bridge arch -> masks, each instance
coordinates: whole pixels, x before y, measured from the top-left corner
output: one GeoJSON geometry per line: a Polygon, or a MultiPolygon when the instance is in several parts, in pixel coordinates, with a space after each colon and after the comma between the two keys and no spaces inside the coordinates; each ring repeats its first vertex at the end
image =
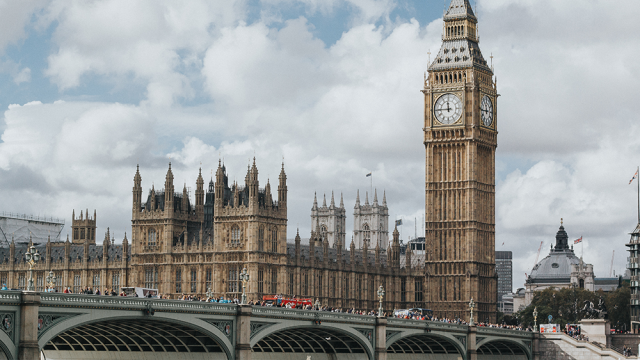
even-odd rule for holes
{"type": "Polygon", "coordinates": [[[261,331],[257,332],[251,337],[250,345],[254,353],[262,353],[261,358],[270,359],[271,357],[264,353],[275,353],[274,358],[282,359],[282,353],[319,353],[332,354],[327,358],[336,359],[374,359],[373,345],[374,327],[364,327],[358,330],[347,324],[324,322],[320,325],[311,325],[298,322],[289,322],[279,323],[275,322],[269,324],[261,331]]]}
{"type": "Polygon", "coordinates": [[[117,351],[123,356],[123,352],[132,354],[132,359],[140,358],[141,352],[188,352],[190,360],[197,360],[199,355],[207,355],[207,358],[233,360],[235,356],[232,339],[234,335],[231,326],[227,335],[217,326],[202,319],[190,318],[188,322],[180,318],[180,313],[167,313],[159,312],[152,316],[145,316],[137,311],[130,314],[120,312],[117,316],[106,314],[104,310],[97,310],[87,313],[69,315],[62,320],[43,330],[38,339],[39,348],[45,353],[64,353],[70,351],[117,351]]]}
{"type": "Polygon", "coordinates": [[[4,359],[10,360],[17,359],[18,351],[17,347],[10,348],[6,345],[12,346],[14,343],[8,335],[4,331],[0,331],[0,360],[6,360],[4,359]]]}
{"type": "MultiPolygon", "coordinates": [[[[388,339],[386,343],[387,353],[387,359],[392,360],[411,359],[415,358],[415,354],[430,354],[433,359],[439,358],[457,360],[458,358],[467,359],[466,346],[456,336],[448,333],[440,333],[428,332],[423,329],[412,329],[402,331],[395,334],[388,332],[388,339]]],[[[466,334],[462,334],[458,336],[466,341],[466,334]]]]}
{"type": "Polygon", "coordinates": [[[477,342],[476,346],[478,359],[500,359],[531,360],[532,356],[530,348],[520,340],[495,337],[489,337],[477,342]]]}

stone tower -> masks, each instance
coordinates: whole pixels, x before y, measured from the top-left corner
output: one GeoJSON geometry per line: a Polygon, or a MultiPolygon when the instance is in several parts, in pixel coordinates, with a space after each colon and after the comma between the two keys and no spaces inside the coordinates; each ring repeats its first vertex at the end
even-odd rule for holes
{"type": "Polygon", "coordinates": [[[341,197],[339,206],[335,206],[334,195],[332,191],[330,205],[327,207],[326,196],[323,200],[323,205],[319,207],[315,195],[311,216],[311,229],[315,231],[317,227],[320,232],[320,236],[324,239],[326,238],[330,247],[336,248],[339,246],[346,249],[345,240],[345,233],[346,213],[342,196],[341,197]]]}
{"type": "Polygon", "coordinates": [[[373,203],[369,204],[368,193],[365,193],[365,203],[361,205],[359,191],[357,193],[356,203],[354,209],[354,240],[357,248],[362,249],[366,241],[368,248],[374,248],[378,246],[382,249],[386,249],[389,245],[388,221],[389,221],[388,209],[386,199],[386,193],[383,194],[382,204],[378,204],[377,192],[377,188],[374,193],[373,203]]]}
{"type": "Polygon", "coordinates": [[[87,209],[84,215],[81,209],[80,216],[76,218],[75,213],[75,209],[72,213],[72,243],[77,244],[82,244],[86,243],[91,244],[95,244],[96,242],[95,234],[96,228],[96,213],[94,209],[93,219],[91,218],[87,209]]]}
{"type": "Polygon", "coordinates": [[[253,164],[247,168],[244,187],[235,182],[229,186],[226,168],[219,163],[214,184],[213,235],[213,271],[215,275],[212,285],[214,292],[223,294],[227,297],[240,297],[242,291],[239,275],[245,266],[250,275],[247,293],[248,299],[261,299],[263,295],[270,294],[284,293],[287,249],[286,239],[287,229],[287,194],[286,175],[283,164],[278,179],[277,196],[275,201],[272,194],[271,185],[268,179],[264,188],[260,188],[258,173],[254,157],[253,164]]]}
{"type": "Polygon", "coordinates": [[[434,316],[469,319],[468,305],[471,298],[475,301],[477,320],[494,322],[496,314],[495,231],[495,151],[497,146],[496,87],[492,69],[483,57],[478,44],[477,19],[468,0],[452,0],[444,18],[442,47],[429,67],[424,86],[424,142],[426,150],[425,219],[426,239],[426,307],[434,310],[434,316]]]}

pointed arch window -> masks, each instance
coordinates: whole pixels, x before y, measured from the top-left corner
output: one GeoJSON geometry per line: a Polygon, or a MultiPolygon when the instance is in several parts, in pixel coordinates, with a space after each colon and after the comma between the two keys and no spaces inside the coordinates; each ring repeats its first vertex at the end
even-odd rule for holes
{"type": "Polygon", "coordinates": [[[264,251],[264,244],[265,230],[264,226],[260,226],[258,232],[258,251],[264,251]]]}
{"type": "Polygon", "coordinates": [[[240,242],[240,230],[238,226],[234,224],[231,230],[231,245],[234,246],[239,246],[240,242]]]}
{"type": "Polygon", "coordinates": [[[363,226],[363,240],[369,244],[370,244],[371,234],[370,228],[368,224],[366,222],[363,226]]]}
{"type": "Polygon", "coordinates": [[[271,251],[273,252],[277,252],[278,250],[277,242],[278,236],[277,228],[275,227],[272,228],[271,241],[271,251]]]}
{"type": "Polygon", "coordinates": [[[156,246],[157,244],[157,234],[155,229],[152,228],[148,230],[148,234],[147,241],[148,246],[156,246]]]}

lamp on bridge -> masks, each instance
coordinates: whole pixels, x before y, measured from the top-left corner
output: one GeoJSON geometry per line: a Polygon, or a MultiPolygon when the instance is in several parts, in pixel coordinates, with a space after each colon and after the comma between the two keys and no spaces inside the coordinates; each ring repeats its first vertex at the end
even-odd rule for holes
{"type": "Polygon", "coordinates": [[[55,292],[55,288],[57,280],[57,279],[53,271],[50,271],[47,277],[46,278],[46,285],[49,292],[55,292]]]}
{"type": "Polygon", "coordinates": [[[383,304],[382,306],[384,295],[385,297],[385,291],[382,285],[381,284],[377,292],[377,294],[379,299],[379,303],[378,316],[381,317],[383,316],[383,304]]]}
{"type": "Polygon", "coordinates": [[[474,326],[473,314],[473,310],[475,306],[475,304],[473,300],[473,298],[472,297],[469,303],[470,313],[470,320],[469,324],[470,326],[474,326]]]}
{"type": "Polygon", "coordinates": [[[534,307],[533,315],[534,317],[534,332],[537,332],[537,317],[538,313],[537,311],[537,307],[534,307]]]}
{"type": "Polygon", "coordinates": [[[241,305],[246,305],[247,303],[246,294],[245,289],[246,291],[246,285],[250,278],[250,277],[247,271],[246,266],[242,271],[239,277],[242,283],[242,288],[243,290],[241,298],[241,305]]]}
{"type": "Polygon", "coordinates": [[[27,288],[27,291],[35,291],[33,280],[33,268],[40,259],[40,255],[34,245],[32,245],[25,254],[25,258],[28,265],[29,263],[29,276],[27,288]]]}
{"type": "Polygon", "coordinates": [[[214,293],[212,291],[210,287],[209,287],[205,293],[205,294],[207,297],[207,302],[211,302],[210,301],[213,297],[214,293]]]}

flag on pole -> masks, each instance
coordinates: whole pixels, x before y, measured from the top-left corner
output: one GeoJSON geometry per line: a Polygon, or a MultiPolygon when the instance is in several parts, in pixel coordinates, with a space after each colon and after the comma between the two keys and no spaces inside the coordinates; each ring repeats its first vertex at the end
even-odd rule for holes
{"type": "Polygon", "coordinates": [[[402,219],[397,219],[399,220],[395,220],[395,225],[397,226],[401,226],[402,224],[402,219]]]}
{"type": "Polygon", "coordinates": [[[525,278],[527,278],[527,273],[525,273],[525,278]]]}
{"type": "Polygon", "coordinates": [[[578,243],[582,242],[582,236],[578,239],[574,240],[574,244],[578,244],[578,243]]]}
{"type": "Polygon", "coordinates": [[[630,185],[633,181],[638,175],[638,170],[637,170],[630,181],[629,182],[630,185]]]}
{"type": "Polygon", "coordinates": [[[502,245],[503,247],[505,243],[503,241],[502,245]]]}
{"type": "Polygon", "coordinates": [[[366,177],[371,177],[372,175],[371,171],[370,173],[366,174],[366,177]]]}

